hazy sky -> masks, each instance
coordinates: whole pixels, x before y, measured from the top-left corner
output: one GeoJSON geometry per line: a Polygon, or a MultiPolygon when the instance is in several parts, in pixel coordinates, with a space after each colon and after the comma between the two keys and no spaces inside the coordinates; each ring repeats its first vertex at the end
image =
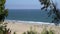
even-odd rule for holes
{"type": "MultiPolygon", "coordinates": [[[[12,9],[40,9],[41,7],[39,0],[7,0],[5,6],[7,7],[5,8],[12,9]]],[[[60,6],[60,0],[56,0],[53,2],[57,2],[58,9],[60,6]]]]}
{"type": "Polygon", "coordinates": [[[5,4],[6,8],[13,9],[40,9],[40,4],[39,0],[7,0],[6,2],[6,6],[5,4]]]}

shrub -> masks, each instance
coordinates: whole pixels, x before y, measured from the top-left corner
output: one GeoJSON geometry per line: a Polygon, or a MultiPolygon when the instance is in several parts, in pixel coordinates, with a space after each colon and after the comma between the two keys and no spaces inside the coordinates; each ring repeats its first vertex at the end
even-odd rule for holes
{"type": "Polygon", "coordinates": [[[36,34],[38,33],[34,31],[33,32],[32,27],[30,27],[30,31],[24,32],[22,33],[25,34],[36,34]]]}
{"type": "Polygon", "coordinates": [[[16,34],[16,32],[12,33],[15,34],[16,34]]]}
{"type": "Polygon", "coordinates": [[[53,30],[50,29],[49,32],[46,28],[42,30],[44,31],[41,32],[41,34],[54,34],[53,30]]]}

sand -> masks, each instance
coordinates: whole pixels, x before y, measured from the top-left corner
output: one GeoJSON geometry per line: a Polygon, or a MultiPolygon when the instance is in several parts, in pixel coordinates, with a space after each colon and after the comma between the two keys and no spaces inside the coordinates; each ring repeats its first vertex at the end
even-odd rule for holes
{"type": "Polygon", "coordinates": [[[41,33],[46,26],[46,28],[47,30],[52,29],[50,30],[54,30],[55,34],[60,34],[60,26],[51,25],[47,24],[38,24],[34,23],[36,24],[30,23],[22,23],[12,22],[8,22],[7,27],[8,29],[9,27],[12,33],[10,34],[13,34],[13,32],[16,32],[16,34],[22,34],[23,32],[30,31],[31,26],[32,28],[32,30],[38,32],[40,34],[41,34],[41,33]]]}

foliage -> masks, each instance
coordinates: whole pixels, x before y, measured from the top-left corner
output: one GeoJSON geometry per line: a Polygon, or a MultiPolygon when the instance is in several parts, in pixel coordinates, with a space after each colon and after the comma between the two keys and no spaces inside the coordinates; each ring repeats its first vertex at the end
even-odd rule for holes
{"type": "Polygon", "coordinates": [[[9,33],[9,29],[5,28],[8,26],[5,24],[6,23],[0,25],[0,34],[8,34],[9,33]]]}
{"type": "Polygon", "coordinates": [[[44,30],[40,33],[43,34],[48,34],[49,33],[46,29],[42,29],[44,30]]]}
{"type": "Polygon", "coordinates": [[[53,34],[55,33],[51,30],[50,29],[49,34],[53,34]]]}
{"type": "Polygon", "coordinates": [[[23,34],[26,34],[26,32],[23,32],[23,34]]]}
{"type": "Polygon", "coordinates": [[[7,18],[8,13],[8,9],[5,9],[5,4],[6,0],[0,0],[0,23],[2,20],[3,22],[6,16],[7,18]]]}
{"type": "Polygon", "coordinates": [[[8,9],[5,9],[5,4],[6,0],[0,0],[0,34],[11,34],[11,33],[10,29],[5,28],[8,26],[6,24],[8,23],[3,23],[4,19],[8,16],[8,9]],[[10,31],[10,32],[9,33],[9,31],[10,31]]]}
{"type": "MultiPolygon", "coordinates": [[[[5,4],[6,0],[0,0],[0,34],[11,34],[11,33],[10,29],[5,28],[7,27],[7,23],[3,23],[5,18],[8,16],[8,9],[5,9],[5,4]]],[[[15,31],[14,34],[16,34],[15,31]]]]}
{"type": "Polygon", "coordinates": [[[48,15],[49,13],[48,17],[52,17],[53,18],[52,22],[54,22],[56,26],[57,25],[59,24],[60,17],[60,13],[59,8],[58,10],[56,4],[53,3],[53,0],[38,0],[42,3],[40,4],[44,6],[40,9],[42,10],[45,9],[47,11],[49,8],[48,15]]]}
{"type": "Polygon", "coordinates": [[[40,33],[43,34],[54,34],[53,30],[49,30],[49,31],[46,29],[42,29],[44,30],[40,33]]]}
{"type": "MultiPolygon", "coordinates": [[[[53,30],[49,29],[51,30],[48,30],[47,31],[46,26],[41,33],[42,34],[55,34],[53,30]]],[[[33,31],[31,27],[30,30],[31,31],[23,32],[23,34],[40,34],[40,33],[33,31]]]]}
{"type": "Polygon", "coordinates": [[[16,34],[16,32],[12,33],[15,34],[16,34]]]}
{"type": "Polygon", "coordinates": [[[33,31],[32,28],[31,26],[30,31],[24,32],[22,33],[25,34],[37,34],[37,32],[33,31]]]}

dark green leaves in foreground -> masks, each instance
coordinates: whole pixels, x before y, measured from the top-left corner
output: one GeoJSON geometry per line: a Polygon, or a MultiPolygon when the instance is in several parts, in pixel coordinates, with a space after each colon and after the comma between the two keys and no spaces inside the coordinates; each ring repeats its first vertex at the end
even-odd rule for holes
{"type": "Polygon", "coordinates": [[[45,5],[41,8],[41,10],[46,9],[48,8],[50,4],[50,0],[39,0],[41,3],[41,5],[45,5]]]}
{"type": "Polygon", "coordinates": [[[0,23],[2,20],[3,22],[6,16],[7,18],[8,12],[8,11],[9,10],[5,9],[5,4],[6,0],[0,0],[0,23]]]}
{"type": "Polygon", "coordinates": [[[47,11],[49,7],[48,16],[48,17],[52,17],[53,21],[52,19],[52,22],[55,23],[55,25],[58,25],[60,20],[60,13],[59,8],[58,10],[56,4],[53,3],[53,0],[39,0],[41,4],[42,5],[44,6],[40,9],[42,10],[45,9],[47,11]]]}

